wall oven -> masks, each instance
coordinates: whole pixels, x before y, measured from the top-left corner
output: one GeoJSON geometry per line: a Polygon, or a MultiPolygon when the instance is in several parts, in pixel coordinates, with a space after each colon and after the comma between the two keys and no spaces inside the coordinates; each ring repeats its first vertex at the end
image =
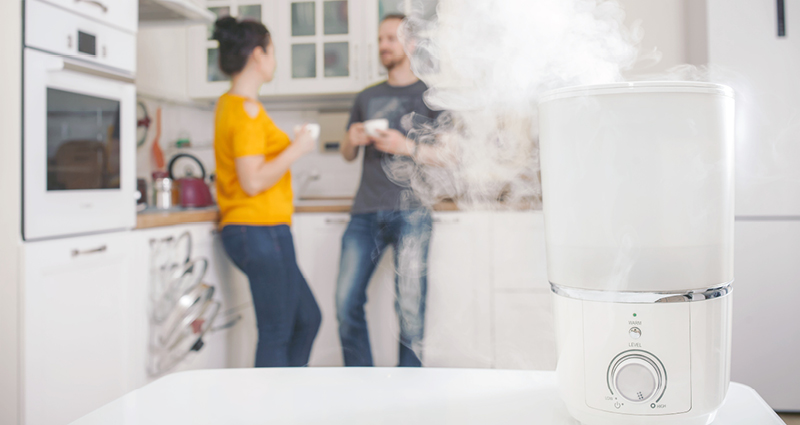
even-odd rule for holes
{"type": "Polygon", "coordinates": [[[131,228],[135,226],[135,88],[133,81],[135,66],[135,34],[77,15],[38,0],[27,0],[26,7],[23,108],[24,114],[23,158],[23,236],[26,241],[131,228]]]}

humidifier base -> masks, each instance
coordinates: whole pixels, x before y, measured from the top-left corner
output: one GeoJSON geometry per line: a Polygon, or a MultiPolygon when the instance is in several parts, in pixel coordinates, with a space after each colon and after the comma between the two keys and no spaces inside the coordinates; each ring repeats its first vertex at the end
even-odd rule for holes
{"type": "Polygon", "coordinates": [[[729,383],[731,303],[730,285],[693,293],[703,296],[662,296],[658,294],[620,293],[616,300],[606,292],[602,298],[593,298],[591,293],[584,299],[576,298],[583,293],[553,285],[558,356],[557,372],[560,392],[571,414],[585,425],[651,425],[705,425],[711,422],[725,397],[729,383]]]}

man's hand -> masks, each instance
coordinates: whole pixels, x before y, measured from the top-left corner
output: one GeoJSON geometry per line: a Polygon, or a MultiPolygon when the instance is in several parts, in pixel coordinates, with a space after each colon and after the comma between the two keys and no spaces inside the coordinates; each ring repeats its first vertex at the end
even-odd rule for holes
{"type": "Polygon", "coordinates": [[[363,123],[353,123],[350,127],[348,131],[349,143],[353,146],[365,146],[371,143],[370,139],[366,133],[363,123]]]}
{"type": "Polygon", "coordinates": [[[373,137],[375,148],[383,152],[395,155],[411,156],[414,149],[414,144],[406,138],[403,134],[396,130],[392,129],[386,130],[377,130],[377,136],[373,137]]]}

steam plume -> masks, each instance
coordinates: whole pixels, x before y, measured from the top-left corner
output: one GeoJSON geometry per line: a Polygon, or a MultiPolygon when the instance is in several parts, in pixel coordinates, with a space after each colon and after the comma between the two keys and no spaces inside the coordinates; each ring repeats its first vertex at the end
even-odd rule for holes
{"type": "Polygon", "coordinates": [[[421,143],[437,142],[443,167],[426,167],[412,174],[400,160],[386,168],[398,183],[409,185],[425,204],[430,205],[447,198],[457,200],[462,207],[495,205],[498,198],[510,203],[542,201],[539,177],[537,130],[537,102],[540,94],[548,90],[571,85],[609,83],[622,80],[622,70],[630,68],[637,59],[637,44],[643,35],[638,27],[631,29],[624,26],[624,11],[615,0],[440,0],[434,22],[412,15],[404,28],[414,71],[429,87],[425,99],[431,108],[446,111],[435,124],[425,128],[412,130],[409,136],[421,143]]]}

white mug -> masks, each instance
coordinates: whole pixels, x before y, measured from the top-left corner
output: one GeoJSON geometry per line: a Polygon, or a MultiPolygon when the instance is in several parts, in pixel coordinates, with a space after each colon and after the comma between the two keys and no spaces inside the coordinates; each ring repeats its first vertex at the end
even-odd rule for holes
{"type": "MultiPolygon", "coordinates": [[[[314,140],[318,140],[320,133],[320,125],[316,123],[307,123],[306,126],[311,135],[314,140]]],[[[302,129],[304,125],[296,125],[294,128],[295,133],[299,133],[302,129]]]]}
{"type": "Polygon", "coordinates": [[[371,119],[373,120],[368,120],[364,122],[365,131],[368,135],[373,136],[378,136],[377,130],[387,131],[389,127],[389,123],[388,119],[371,119]]]}

